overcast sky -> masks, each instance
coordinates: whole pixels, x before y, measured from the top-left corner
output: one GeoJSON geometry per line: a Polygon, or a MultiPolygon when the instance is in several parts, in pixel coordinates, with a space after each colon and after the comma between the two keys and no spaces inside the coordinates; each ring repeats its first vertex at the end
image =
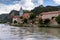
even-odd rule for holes
{"type": "Polygon", "coordinates": [[[0,14],[4,13],[8,13],[12,10],[15,9],[13,10],[18,10],[18,12],[21,6],[22,6],[23,9],[27,10],[31,10],[36,7],[40,5],[44,5],[45,6],[50,5],[55,6],[60,5],[60,0],[0,0],[0,14]]]}

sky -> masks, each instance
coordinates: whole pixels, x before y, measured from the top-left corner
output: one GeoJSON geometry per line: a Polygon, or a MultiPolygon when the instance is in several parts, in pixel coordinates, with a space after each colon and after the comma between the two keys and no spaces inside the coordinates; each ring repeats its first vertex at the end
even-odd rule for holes
{"type": "Polygon", "coordinates": [[[19,11],[21,7],[25,10],[31,10],[40,5],[47,6],[48,5],[55,6],[60,5],[60,0],[0,0],[0,14],[8,13],[12,10],[18,10],[19,11]]]}

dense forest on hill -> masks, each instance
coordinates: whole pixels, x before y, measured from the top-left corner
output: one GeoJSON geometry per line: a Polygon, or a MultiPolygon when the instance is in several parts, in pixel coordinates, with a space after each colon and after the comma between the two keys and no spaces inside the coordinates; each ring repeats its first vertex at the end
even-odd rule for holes
{"type": "Polygon", "coordinates": [[[39,5],[41,6],[36,7],[32,10],[30,11],[33,12],[35,14],[39,14],[43,12],[45,12],[56,11],[60,10],[60,6],[46,6],[44,7],[43,5],[39,5]]]}

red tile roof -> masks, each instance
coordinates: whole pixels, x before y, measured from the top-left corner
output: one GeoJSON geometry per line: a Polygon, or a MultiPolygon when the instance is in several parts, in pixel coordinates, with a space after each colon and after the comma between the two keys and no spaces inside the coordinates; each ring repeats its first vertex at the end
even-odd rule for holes
{"type": "Polygon", "coordinates": [[[24,13],[23,16],[23,18],[29,18],[30,17],[30,13],[24,13]]]}
{"type": "Polygon", "coordinates": [[[20,16],[15,16],[12,18],[20,18],[20,16]]]}

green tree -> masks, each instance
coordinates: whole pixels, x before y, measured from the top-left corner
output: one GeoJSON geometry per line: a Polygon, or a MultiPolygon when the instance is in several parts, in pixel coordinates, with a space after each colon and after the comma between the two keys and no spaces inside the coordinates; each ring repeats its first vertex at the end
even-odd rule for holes
{"type": "Polygon", "coordinates": [[[28,23],[28,21],[25,17],[25,19],[23,19],[23,23],[28,23]]]}
{"type": "Polygon", "coordinates": [[[60,24],[60,16],[59,14],[56,18],[57,23],[60,24]]]}
{"type": "Polygon", "coordinates": [[[29,19],[33,20],[36,16],[35,14],[31,14],[29,19]]]}
{"type": "Polygon", "coordinates": [[[38,23],[42,25],[43,23],[43,19],[41,17],[38,22],[38,23]]]}
{"type": "Polygon", "coordinates": [[[50,23],[50,19],[45,19],[44,22],[45,25],[48,25],[50,23]]]}
{"type": "Polygon", "coordinates": [[[36,7],[32,10],[30,11],[33,13],[37,15],[38,15],[43,12],[45,12],[56,11],[60,10],[60,6],[46,6],[44,7],[43,5],[39,5],[41,6],[36,7]]]}

